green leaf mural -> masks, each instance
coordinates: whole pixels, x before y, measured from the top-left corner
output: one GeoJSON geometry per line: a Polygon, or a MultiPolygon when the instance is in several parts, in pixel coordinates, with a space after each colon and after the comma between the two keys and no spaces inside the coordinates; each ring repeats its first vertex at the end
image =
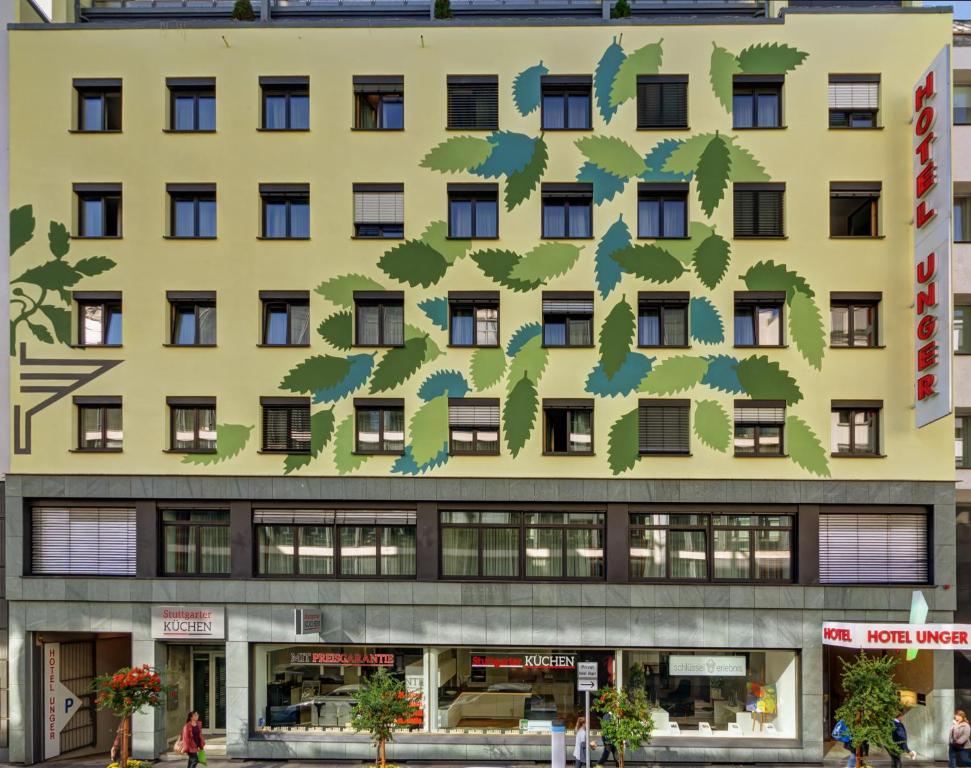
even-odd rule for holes
{"type": "Polygon", "coordinates": [[[686,173],[663,170],[672,153],[682,144],[681,139],[667,138],[658,142],[648,153],[644,159],[646,170],[639,176],[642,180],[650,182],[672,182],[689,181],[693,173],[693,169],[697,159],[691,164],[692,170],[686,173]]]}
{"type": "Polygon", "coordinates": [[[70,236],[66,226],[59,222],[51,221],[49,225],[49,231],[48,236],[50,252],[58,259],[62,259],[70,251],[70,236]]]}
{"type": "Polygon", "coordinates": [[[512,270],[519,262],[520,256],[513,251],[494,249],[474,252],[469,256],[487,277],[504,286],[514,291],[524,292],[534,289],[542,283],[537,280],[524,281],[512,278],[510,274],[512,270]]]}
{"type": "Polygon", "coordinates": [[[9,223],[10,231],[10,256],[14,255],[18,249],[26,244],[33,238],[36,221],[33,215],[32,205],[28,204],[11,210],[9,223]]]}
{"type": "Polygon", "coordinates": [[[471,240],[463,239],[449,239],[447,221],[434,221],[427,225],[419,239],[438,252],[449,265],[453,264],[456,260],[465,256],[471,247],[471,240]]]}
{"type": "Polygon", "coordinates": [[[487,141],[494,147],[484,162],[469,169],[471,173],[488,178],[497,178],[501,176],[510,176],[523,170],[529,163],[535,151],[535,139],[525,134],[506,131],[495,131],[487,137],[487,141]]]}
{"type": "Polygon", "coordinates": [[[420,466],[434,459],[448,443],[448,394],[433,398],[425,403],[416,410],[410,422],[410,446],[415,463],[420,466]]]}
{"type": "Polygon", "coordinates": [[[609,123],[618,108],[610,103],[611,90],[619,69],[626,56],[615,35],[612,42],[605,50],[596,67],[593,82],[596,104],[605,123],[609,123]]]}
{"type": "Polygon", "coordinates": [[[726,273],[730,259],[730,245],[725,239],[712,230],[711,234],[699,243],[694,253],[693,262],[694,270],[700,281],[708,288],[712,290],[718,285],[726,273]]]}
{"type": "Polygon", "coordinates": [[[355,417],[353,413],[345,418],[336,429],[334,441],[334,463],[339,474],[344,475],[359,469],[369,457],[365,454],[356,454],[355,417]]]}
{"type": "Polygon", "coordinates": [[[600,331],[599,338],[600,361],[602,370],[608,379],[612,379],[626,360],[631,348],[635,334],[635,319],[634,312],[630,305],[625,299],[621,299],[612,309],[605,319],[600,331]]]}
{"type": "Polygon", "coordinates": [[[470,376],[475,387],[479,391],[488,389],[500,382],[506,369],[506,360],[505,355],[501,347],[477,348],[472,354],[470,362],[470,376]]]}
{"type": "Polygon", "coordinates": [[[733,97],[734,75],[740,72],[741,68],[735,55],[713,43],[709,72],[709,76],[713,92],[726,111],[731,112],[733,104],[733,97]]]}
{"type": "Polygon", "coordinates": [[[72,338],[72,319],[70,311],[56,306],[43,304],[39,306],[40,311],[45,315],[50,322],[56,338],[59,342],[67,345],[71,344],[72,338]]]}
{"type": "Polygon", "coordinates": [[[519,260],[510,270],[509,275],[510,280],[526,283],[545,283],[555,277],[565,274],[576,264],[581,250],[578,246],[568,243],[549,242],[539,244],[524,255],[519,260]]]}
{"type": "Polygon", "coordinates": [[[309,454],[289,454],[284,459],[284,475],[289,474],[295,470],[307,465],[314,459],[320,456],[324,448],[329,442],[334,433],[335,419],[333,405],[331,408],[314,413],[311,417],[311,445],[309,454]]]}
{"type": "Polygon", "coordinates": [[[724,139],[716,133],[702,152],[697,165],[696,174],[698,198],[702,209],[706,216],[710,217],[724,195],[728,180],[731,164],[728,146],[724,139]]]}
{"type": "Polygon", "coordinates": [[[620,138],[604,136],[587,136],[577,140],[575,144],[584,156],[592,163],[603,170],[616,176],[625,179],[637,176],[645,170],[644,160],[640,153],[632,146],[620,138]]]}
{"type": "Polygon", "coordinates": [[[210,465],[223,462],[234,457],[240,453],[248,442],[254,426],[249,426],[237,424],[216,424],[216,451],[212,453],[198,453],[186,454],[182,456],[181,463],[185,464],[210,465]]]}
{"type": "Polygon", "coordinates": [[[54,343],[54,339],[48,329],[42,325],[30,322],[28,319],[26,322],[29,329],[39,341],[50,344],[54,343]]]}
{"type": "Polygon", "coordinates": [[[309,393],[319,389],[328,389],[338,386],[347,376],[351,368],[351,362],[346,358],[327,355],[316,355],[305,360],[293,367],[281,381],[280,388],[297,393],[309,393]]]}
{"type": "Polygon", "coordinates": [[[766,356],[753,356],[740,360],[735,368],[741,388],[753,399],[770,399],[783,400],[790,406],[800,401],[803,396],[794,378],[776,362],[772,361],[766,356]]]}
{"type": "Polygon", "coordinates": [[[428,287],[438,282],[448,269],[449,263],[439,252],[421,240],[408,240],[386,251],[377,264],[391,278],[408,284],[413,287],[428,287]]]}
{"type": "Polygon", "coordinates": [[[791,294],[788,305],[788,322],[790,335],[796,347],[807,361],[817,370],[821,370],[825,346],[825,334],[820,311],[813,299],[800,291],[796,290],[791,294]]]}
{"type": "Polygon", "coordinates": [[[525,375],[538,385],[548,363],[548,350],[542,346],[542,335],[536,335],[527,340],[513,357],[509,365],[507,380],[508,384],[507,389],[515,384],[525,375]]]}
{"type": "Polygon", "coordinates": [[[712,227],[702,222],[692,221],[688,223],[688,239],[668,239],[663,241],[663,248],[687,267],[693,263],[698,246],[715,231],[712,227]]]}
{"type": "Polygon", "coordinates": [[[783,74],[796,68],[807,58],[808,54],[783,43],[760,43],[745,48],[738,55],[737,59],[741,71],[747,74],[783,74]]]}
{"type": "Polygon", "coordinates": [[[665,249],[653,244],[642,244],[628,247],[619,251],[613,255],[613,259],[627,272],[643,279],[654,282],[663,283],[671,282],[685,272],[684,266],[665,249]]]}
{"type": "Polygon", "coordinates": [[[30,268],[10,282],[15,283],[29,283],[47,290],[55,290],[72,287],[82,279],[83,275],[67,262],[56,258],[48,261],[42,265],[30,268]]]}
{"type": "Polygon", "coordinates": [[[318,285],[315,291],[335,305],[349,309],[353,308],[354,304],[353,295],[355,291],[379,291],[385,289],[382,285],[371,278],[360,274],[348,274],[331,278],[318,285]]]}
{"type": "Polygon", "coordinates": [[[449,306],[447,297],[438,297],[434,298],[427,298],[418,303],[418,307],[435,326],[442,330],[447,330],[449,323],[449,306]]]}
{"type": "Polygon", "coordinates": [[[409,379],[418,371],[424,362],[427,349],[427,337],[407,339],[403,346],[393,348],[386,351],[375,368],[371,381],[369,390],[371,394],[393,389],[409,379]]]}
{"type": "Polygon", "coordinates": [[[742,277],[748,289],[752,291],[785,291],[788,299],[795,290],[799,291],[810,297],[814,297],[814,293],[804,278],[782,265],[769,260],[757,263],[744,273],[742,277]]]}
{"type": "Polygon", "coordinates": [[[599,205],[606,201],[612,200],[615,196],[624,190],[628,179],[619,177],[602,169],[589,161],[582,164],[575,178],[578,182],[591,184],[593,201],[595,205],[599,205]]]}
{"type": "Polygon", "coordinates": [[[662,167],[665,172],[687,175],[693,175],[703,152],[715,134],[706,133],[691,136],[683,140],[673,149],[662,167]]]}
{"type": "Polygon", "coordinates": [[[617,475],[633,468],[639,457],[638,429],[639,423],[639,412],[637,408],[618,418],[610,428],[608,443],[608,461],[612,474],[617,475]]]}
{"type": "Polygon", "coordinates": [[[641,384],[639,388],[639,392],[663,395],[676,393],[690,389],[699,384],[708,367],[708,362],[705,358],[686,355],[679,355],[662,360],[656,364],[641,384]]]}
{"type": "Polygon", "coordinates": [[[409,324],[405,324],[404,333],[404,338],[406,342],[413,339],[422,339],[425,341],[426,349],[423,361],[424,364],[431,362],[443,354],[440,348],[427,332],[420,328],[409,324]]]}
{"type": "Polygon", "coordinates": [[[695,403],[693,422],[693,430],[702,443],[713,449],[723,453],[727,451],[732,442],[733,428],[733,421],[721,404],[713,400],[702,400],[695,403]]]}
{"type": "Polygon", "coordinates": [[[728,143],[731,165],[730,180],[734,182],[767,182],[772,179],[760,163],[754,157],[749,150],[739,145],[734,137],[726,138],[728,143]]]}
{"type": "Polygon", "coordinates": [[[117,264],[112,259],[100,256],[96,256],[78,260],[74,265],[75,270],[88,277],[98,275],[111,269],[117,264]]]}
{"type": "Polygon", "coordinates": [[[789,415],[785,422],[785,438],[786,450],[791,459],[799,466],[816,475],[824,477],[830,477],[830,471],[827,453],[820,441],[808,424],[797,416],[789,415]]]}
{"type": "Polygon", "coordinates": [[[505,399],[503,406],[503,433],[508,450],[514,458],[518,455],[524,446],[533,428],[536,419],[538,407],[538,398],[535,384],[525,373],[515,384],[505,399]]]}
{"type": "Polygon", "coordinates": [[[662,41],[646,45],[629,54],[621,63],[614,78],[610,93],[610,105],[615,108],[626,101],[635,97],[637,88],[637,76],[657,74],[661,66],[663,54],[662,41]]]}
{"type": "Polygon", "coordinates": [[[322,321],[317,329],[320,336],[330,345],[340,350],[350,350],[353,343],[353,327],[351,311],[343,311],[334,314],[322,321]]]}
{"type": "Polygon", "coordinates": [[[454,136],[439,144],[429,151],[420,162],[420,166],[444,173],[453,173],[464,172],[483,163],[493,151],[494,146],[487,139],[471,136],[454,136]]]}
{"type": "Polygon", "coordinates": [[[596,279],[601,298],[605,298],[621,280],[622,270],[613,257],[615,253],[631,246],[631,233],[621,213],[617,220],[609,227],[600,240],[596,248],[595,267],[596,279]]]}
{"type": "Polygon", "coordinates": [[[535,139],[533,156],[529,163],[520,171],[507,177],[505,185],[505,199],[507,211],[510,211],[530,196],[547,168],[548,152],[547,145],[542,135],[535,139]]]}
{"type": "Polygon", "coordinates": [[[548,74],[548,70],[541,61],[537,64],[519,73],[514,80],[513,87],[513,99],[519,114],[525,117],[538,108],[541,100],[541,88],[542,76],[548,74]]]}

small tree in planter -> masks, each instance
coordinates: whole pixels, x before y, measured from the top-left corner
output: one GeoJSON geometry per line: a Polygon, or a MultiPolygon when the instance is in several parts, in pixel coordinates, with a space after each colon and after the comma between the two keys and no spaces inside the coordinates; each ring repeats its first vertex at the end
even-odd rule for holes
{"type": "Polygon", "coordinates": [[[95,704],[98,709],[108,709],[121,719],[121,738],[120,753],[117,761],[120,768],[129,768],[131,716],[148,706],[154,708],[162,702],[168,687],[163,685],[159,673],[153,668],[146,664],[135,668],[123,667],[115,673],[96,677],[92,685],[95,696],[95,704]]]}
{"type": "Polygon", "coordinates": [[[611,10],[611,18],[627,18],[631,16],[631,7],[628,0],[617,0],[611,10]]]}
{"type": "Polygon", "coordinates": [[[434,9],[434,17],[437,19],[447,19],[452,18],[452,12],[450,4],[450,0],[435,0],[434,9]]]}
{"type": "Polygon", "coordinates": [[[363,683],[356,695],[356,701],[352,709],[351,727],[357,732],[368,732],[377,750],[377,765],[382,768],[386,767],[386,744],[393,739],[395,730],[412,716],[415,706],[413,699],[407,694],[403,683],[393,677],[384,668],[379,668],[370,678],[363,683]]]}
{"type": "Polygon", "coordinates": [[[592,709],[601,716],[600,730],[603,741],[612,744],[616,747],[618,767],[624,768],[627,750],[635,750],[650,743],[653,726],[648,703],[643,689],[619,691],[612,687],[604,687],[598,693],[592,709]]]}
{"type": "Polygon", "coordinates": [[[902,711],[898,686],[894,678],[894,670],[900,660],[893,656],[869,656],[862,652],[849,662],[842,659],[842,683],[846,698],[836,712],[836,717],[845,723],[850,733],[850,745],[856,753],[856,764],[861,767],[862,747],[864,743],[881,747],[893,755],[900,754],[900,749],[893,743],[893,720],[902,711]]]}
{"type": "Polygon", "coordinates": [[[231,15],[234,20],[241,21],[254,21],[256,17],[251,0],[236,0],[231,15]]]}

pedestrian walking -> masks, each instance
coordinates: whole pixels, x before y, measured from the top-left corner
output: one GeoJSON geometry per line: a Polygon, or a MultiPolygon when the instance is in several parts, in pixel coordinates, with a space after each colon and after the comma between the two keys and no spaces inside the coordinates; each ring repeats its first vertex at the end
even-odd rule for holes
{"type": "Polygon", "coordinates": [[[891,762],[892,768],[902,768],[902,755],[907,753],[912,760],[916,758],[916,752],[910,749],[907,743],[907,734],[906,729],[901,719],[904,713],[900,712],[893,722],[893,728],[892,739],[894,744],[899,750],[897,754],[891,754],[891,762]]]}
{"type": "Polygon", "coordinates": [[[206,763],[204,750],[205,744],[198,711],[192,710],[188,714],[180,739],[181,745],[176,743],[176,751],[183,752],[187,757],[187,768],[193,768],[198,765],[206,763]]]}
{"type": "Polygon", "coordinates": [[[575,729],[575,745],[573,754],[575,761],[575,768],[584,768],[586,762],[588,749],[597,746],[589,737],[586,722],[584,717],[579,717],[576,722],[575,729]]]}
{"type": "Polygon", "coordinates": [[[619,766],[616,745],[608,741],[606,736],[603,733],[603,723],[608,722],[612,719],[612,715],[608,711],[601,719],[601,735],[603,743],[603,751],[595,766],[604,767],[608,758],[612,754],[615,764],[619,766]]]}
{"type": "Polygon", "coordinates": [[[849,753],[847,759],[846,768],[855,768],[856,764],[856,756],[855,751],[852,745],[852,738],[849,730],[844,720],[839,720],[834,727],[831,735],[834,740],[841,743],[849,753]]]}
{"type": "Polygon", "coordinates": [[[959,765],[966,766],[970,765],[968,758],[968,749],[971,742],[971,726],[964,711],[957,709],[948,733],[948,756],[949,768],[955,768],[959,765]]]}

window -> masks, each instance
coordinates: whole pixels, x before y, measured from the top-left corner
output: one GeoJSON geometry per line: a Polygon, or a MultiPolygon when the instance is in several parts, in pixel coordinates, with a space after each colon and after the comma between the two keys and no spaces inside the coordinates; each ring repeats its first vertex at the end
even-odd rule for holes
{"type": "Polygon", "coordinates": [[[136,576],[136,514],[134,508],[62,507],[34,507],[31,511],[31,573],[37,575],[69,575],[136,576]]]}
{"type": "Polygon", "coordinates": [[[541,85],[542,97],[541,122],[543,130],[587,130],[591,128],[591,76],[565,76],[543,75],[541,85]]]}
{"type": "Polygon", "coordinates": [[[565,292],[554,292],[544,291],[542,301],[543,325],[543,345],[547,347],[593,347],[593,293],[588,291],[565,292]]]}
{"type": "Polygon", "coordinates": [[[688,347],[688,316],[689,296],[687,292],[640,292],[638,298],[638,345],[642,347],[688,347]]]}
{"type": "Polygon", "coordinates": [[[360,76],[354,75],[353,80],[355,107],[355,128],[361,130],[404,130],[404,76],[360,76]]]}
{"type": "Polygon", "coordinates": [[[734,408],[734,451],[736,456],[783,456],[783,429],[785,417],[785,401],[744,401],[736,400],[734,408]]]}
{"type": "Polygon", "coordinates": [[[879,105],[879,97],[880,75],[830,75],[828,96],[829,116],[829,127],[834,128],[876,128],[879,105]]]}
{"type": "Polygon", "coordinates": [[[310,399],[301,397],[262,397],[261,401],[263,434],[262,451],[294,454],[309,453],[311,436],[310,413],[310,399]]]}
{"type": "Polygon", "coordinates": [[[735,292],[734,341],[736,347],[778,347],[783,345],[782,325],[783,321],[783,308],[786,299],[785,292],[735,292]]]}
{"type": "Polygon", "coordinates": [[[254,511],[257,547],[257,573],[262,576],[298,576],[376,577],[413,578],[416,573],[417,556],[416,543],[416,514],[412,512],[387,510],[336,511],[312,509],[268,509],[254,511]]]}
{"type": "Polygon", "coordinates": [[[84,132],[116,132],[122,129],[122,81],[118,79],[74,79],[74,86],[77,102],[77,130],[84,132]]]}
{"type": "Polygon", "coordinates": [[[832,401],[831,432],[832,454],[842,456],[880,456],[879,424],[883,401],[832,401]]]}
{"type": "Polygon", "coordinates": [[[215,453],[217,446],[216,421],[216,398],[212,397],[199,398],[187,397],[168,397],[167,401],[170,411],[171,426],[170,441],[170,450],[174,452],[197,453],[215,453]]]}
{"type": "Polygon", "coordinates": [[[230,572],[230,530],[228,510],[210,509],[169,509],[161,511],[163,575],[228,576],[230,572]]]}
{"type": "Polygon", "coordinates": [[[793,578],[793,517],[788,514],[756,514],[752,512],[729,514],[672,513],[635,513],[630,517],[630,575],[632,580],[687,580],[765,582],[791,582],[793,578]]]}
{"type": "Polygon", "coordinates": [[[447,80],[447,129],[484,130],[498,130],[498,76],[458,76],[448,75],[447,80]]]}
{"type": "Polygon", "coordinates": [[[403,291],[385,291],[367,292],[355,291],[354,295],[355,313],[355,346],[400,346],[404,344],[403,291]]]}
{"type": "Polygon", "coordinates": [[[603,579],[605,571],[604,550],[604,513],[592,511],[575,512],[463,511],[441,511],[441,564],[443,577],[476,579],[483,578],[516,579],[523,573],[528,580],[558,579],[603,579]]]}
{"type": "Polygon", "coordinates": [[[216,293],[208,291],[188,292],[168,291],[167,296],[170,306],[171,317],[169,344],[177,346],[212,346],[216,344],[216,293]]]}
{"type": "Polygon", "coordinates": [[[167,84],[170,96],[170,130],[178,132],[210,132],[216,130],[216,101],[215,78],[167,78],[167,84]]]}
{"type": "Polygon", "coordinates": [[[955,195],[953,203],[953,213],[954,241],[962,243],[971,242],[971,197],[964,195],[955,195]]]}
{"type": "Polygon", "coordinates": [[[120,184],[74,184],[74,190],[78,203],[77,218],[77,236],[84,238],[112,238],[121,236],[121,196],[122,188],[120,184]]]}
{"type": "Polygon", "coordinates": [[[78,307],[78,344],[82,346],[120,346],[122,342],[122,292],[75,292],[74,297],[78,307]]]}
{"type": "Polygon", "coordinates": [[[354,403],[356,416],[356,452],[372,454],[401,454],[404,450],[404,401],[400,399],[355,399],[354,403]]]}
{"type": "Polygon", "coordinates": [[[78,440],[77,451],[121,451],[123,446],[122,411],[122,397],[75,396],[74,401],[78,414],[78,440]]]}
{"type": "Polygon", "coordinates": [[[784,237],[784,184],[734,184],[734,237],[784,237]]]}
{"type": "Polygon", "coordinates": [[[458,291],[450,291],[448,295],[449,313],[450,345],[455,346],[498,347],[499,315],[499,291],[472,292],[458,291]]]}
{"type": "Polygon", "coordinates": [[[963,304],[954,306],[954,331],[953,344],[955,354],[971,354],[971,305],[963,304]]]}
{"type": "Polygon", "coordinates": [[[641,455],[688,455],[690,451],[689,420],[690,400],[671,400],[649,399],[639,401],[638,414],[638,450],[641,455]]]}
{"type": "Polygon", "coordinates": [[[177,238],[216,238],[216,187],[212,184],[168,184],[167,189],[170,199],[170,236],[177,238]]]}
{"type": "Polygon", "coordinates": [[[640,183],[638,187],[638,238],[663,239],[686,238],[688,229],[687,210],[688,184],[650,184],[640,183]]]}
{"type": "Polygon", "coordinates": [[[879,231],[878,212],[878,205],[882,186],[880,182],[869,183],[863,182],[831,182],[830,187],[830,237],[876,237],[879,231]]]}
{"type": "Polygon", "coordinates": [[[544,437],[543,452],[547,455],[593,455],[593,425],[594,403],[592,399],[569,400],[543,399],[544,437]]]}
{"type": "Polygon", "coordinates": [[[957,469],[967,469],[971,468],[971,413],[958,411],[955,417],[955,465],[957,469]]]}
{"type": "Polygon", "coordinates": [[[878,347],[878,311],[882,295],[878,292],[851,294],[853,293],[832,292],[831,297],[831,325],[830,344],[834,347],[878,347]]]}
{"type": "Polygon", "coordinates": [[[260,297],[263,309],[263,334],[262,345],[267,346],[309,346],[309,291],[260,291],[260,297]]]}
{"type": "Polygon", "coordinates": [[[852,507],[845,512],[822,512],[819,519],[819,551],[820,583],[827,584],[869,583],[885,584],[900,583],[927,583],[929,579],[928,534],[928,519],[926,511],[908,508],[888,513],[868,512],[855,512],[852,507]]]}
{"type": "Polygon", "coordinates": [[[781,115],[782,88],[784,80],[783,76],[763,76],[735,75],[733,87],[733,127],[737,129],[744,128],[782,128],[781,115]]]}
{"type": "Polygon", "coordinates": [[[355,237],[362,238],[404,238],[403,184],[353,184],[355,237]]]}
{"type": "Polygon", "coordinates": [[[957,125],[962,125],[971,124],[971,85],[967,84],[955,84],[953,87],[953,122],[957,125]]]}
{"type": "Polygon", "coordinates": [[[267,239],[307,239],[310,235],[309,185],[305,184],[290,185],[278,184],[260,184],[260,191],[262,206],[262,238],[267,239]]]}
{"type": "Polygon", "coordinates": [[[592,219],[593,197],[592,184],[557,184],[543,183],[542,188],[542,238],[592,238],[592,219]]]}
{"type": "Polygon", "coordinates": [[[451,455],[499,455],[499,400],[492,398],[449,398],[449,449],[451,455]]]}
{"type": "Polygon", "coordinates": [[[262,92],[262,130],[309,130],[309,77],[260,77],[260,85],[262,92]]]}
{"type": "Polygon", "coordinates": [[[637,75],[637,126],[638,130],[653,129],[675,129],[688,127],[687,98],[688,76],[684,75],[637,75]]]}
{"type": "Polygon", "coordinates": [[[448,184],[449,207],[448,226],[450,238],[498,238],[498,187],[494,184],[448,184]]]}

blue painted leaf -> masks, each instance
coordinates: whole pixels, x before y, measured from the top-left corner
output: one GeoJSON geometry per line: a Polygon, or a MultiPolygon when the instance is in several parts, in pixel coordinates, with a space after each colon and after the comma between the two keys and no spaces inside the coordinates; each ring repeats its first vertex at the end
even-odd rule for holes
{"type": "Polygon", "coordinates": [[[720,314],[709,299],[701,297],[695,297],[690,300],[689,309],[689,324],[691,337],[696,341],[706,344],[724,343],[724,328],[720,314]]]}
{"type": "Polygon", "coordinates": [[[400,474],[415,475],[423,474],[429,470],[445,464],[449,458],[449,451],[447,442],[438,454],[431,460],[421,465],[416,463],[412,453],[412,449],[410,445],[406,447],[403,454],[397,458],[391,468],[391,472],[400,474]]]}
{"type": "Polygon", "coordinates": [[[464,375],[456,370],[444,370],[433,373],[423,382],[418,391],[419,398],[426,402],[436,397],[446,394],[450,397],[463,397],[470,391],[470,387],[464,375]]]}
{"type": "Polygon", "coordinates": [[[639,176],[643,181],[687,181],[691,179],[693,174],[668,171],[664,171],[663,168],[668,159],[681,143],[678,139],[667,138],[662,140],[652,148],[650,152],[645,156],[645,162],[646,170],[639,176]]]}
{"type": "Polygon", "coordinates": [[[603,370],[602,364],[598,363],[587,377],[585,389],[588,393],[600,396],[611,397],[627,395],[638,389],[641,383],[651,370],[655,358],[650,358],[638,352],[631,351],[618,371],[612,378],[608,379],[603,370]]]}
{"type": "Polygon", "coordinates": [[[353,392],[365,384],[370,376],[374,363],[374,356],[367,354],[349,355],[347,360],[350,364],[350,368],[344,378],[336,384],[327,388],[315,390],[313,394],[313,402],[316,403],[336,401],[353,392]]]}
{"type": "Polygon", "coordinates": [[[614,36],[613,42],[607,48],[598,63],[595,71],[594,80],[595,97],[598,108],[605,123],[609,123],[616,111],[617,107],[610,104],[610,93],[617,73],[626,56],[626,55],[614,36]]]}
{"type": "Polygon", "coordinates": [[[447,330],[448,326],[448,302],[447,298],[430,298],[422,301],[417,305],[433,323],[442,330],[447,330]]]}
{"type": "Polygon", "coordinates": [[[541,334],[541,324],[533,322],[525,324],[515,331],[507,345],[506,353],[508,357],[513,357],[528,341],[541,334]]]}
{"type": "Polygon", "coordinates": [[[613,289],[621,281],[622,271],[620,265],[611,257],[616,253],[630,246],[631,242],[631,233],[621,214],[615,222],[606,231],[598,244],[596,251],[595,266],[597,285],[602,298],[606,298],[613,289]]]}
{"type": "Polygon", "coordinates": [[[540,63],[526,69],[518,74],[514,80],[513,89],[513,96],[516,107],[520,114],[525,117],[539,107],[541,98],[541,86],[542,76],[549,72],[540,60],[540,63]]]}
{"type": "Polygon", "coordinates": [[[709,364],[708,369],[700,383],[717,390],[733,394],[741,394],[744,390],[738,378],[737,369],[738,359],[725,355],[708,356],[709,364]]]}
{"type": "Polygon", "coordinates": [[[615,195],[623,191],[628,181],[602,169],[588,161],[583,164],[577,174],[577,181],[593,184],[593,201],[597,205],[613,199],[615,195]]]}
{"type": "Polygon", "coordinates": [[[525,169],[533,157],[535,146],[535,139],[525,134],[503,131],[496,131],[486,138],[493,147],[490,154],[481,164],[471,168],[469,172],[488,178],[496,178],[502,175],[510,176],[525,169]]]}

